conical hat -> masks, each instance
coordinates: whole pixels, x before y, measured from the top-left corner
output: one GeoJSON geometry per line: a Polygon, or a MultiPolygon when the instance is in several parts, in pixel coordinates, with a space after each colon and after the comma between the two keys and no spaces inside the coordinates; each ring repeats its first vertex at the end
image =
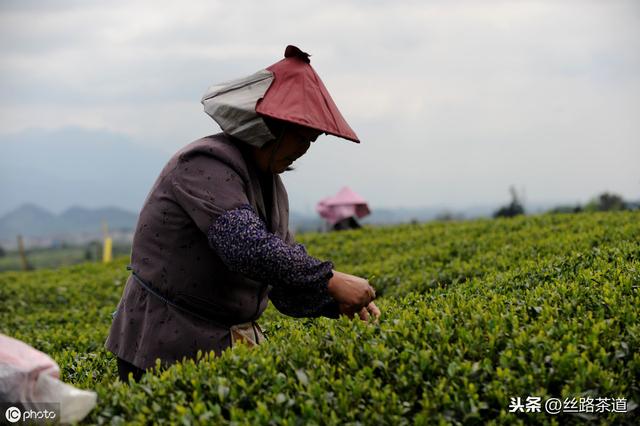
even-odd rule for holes
{"type": "Polygon", "coordinates": [[[344,187],[334,196],[328,197],[320,201],[316,206],[316,211],[332,225],[342,220],[354,216],[360,218],[371,214],[367,201],[348,187],[344,187]]]}
{"type": "Polygon", "coordinates": [[[256,112],[261,115],[298,124],[359,143],[358,137],[348,124],[338,109],[320,78],[310,65],[309,55],[296,47],[289,45],[285,51],[285,58],[266,69],[273,73],[274,79],[264,96],[256,105],[256,112]]]}
{"type": "Polygon", "coordinates": [[[285,50],[285,59],[274,64],[249,76],[211,86],[202,97],[201,101],[207,114],[217,122],[225,133],[248,144],[260,147],[274,138],[263,119],[265,116],[305,126],[359,143],[359,139],[340,113],[324,85],[309,63],[309,55],[291,44],[285,50]]]}
{"type": "Polygon", "coordinates": [[[256,113],[255,106],[258,100],[263,97],[266,91],[273,81],[273,74],[266,70],[261,70],[249,76],[211,86],[203,96],[201,102],[204,106],[204,111],[217,122],[225,133],[250,145],[260,147],[276,137],[272,134],[261,116],[256,113]]]}

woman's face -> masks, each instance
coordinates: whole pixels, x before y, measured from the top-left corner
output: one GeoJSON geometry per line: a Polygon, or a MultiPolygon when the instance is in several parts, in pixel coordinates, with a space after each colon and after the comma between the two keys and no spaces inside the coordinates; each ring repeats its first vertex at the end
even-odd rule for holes
{"type": "Polygon", "coordinates": [[[262,163],[264,171],[269,171],[275,174],[279,174],[287,170],[293,162],[306,153],[310,146],[311,142],[315,141],[319,135],[323,132],[300,125],[288,124],[285,128],[282,138],[279,144],[270,144],[261,150],[264,158],[258,163],[262,163]]]}

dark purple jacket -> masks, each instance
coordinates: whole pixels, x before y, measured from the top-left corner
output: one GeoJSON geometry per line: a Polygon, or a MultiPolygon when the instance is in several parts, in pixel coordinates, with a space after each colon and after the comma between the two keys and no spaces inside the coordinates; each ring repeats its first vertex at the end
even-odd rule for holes
{"type": "Polygon", "coordinates": [[[230,346],[229,326],[259,319],[270,299],[281,312],[295,317],[338,316],[337,305],[326,290],[333,265],[308,256],[303,246],[295,243],[288,229],[288,197],[279,175],[262,176],[236,140],[218,134],[194,141],[177,152],[162,170],[146,199],[139,216],[133,242],[130,267],[132,271],[117,308],[105,347],[121,358],[140,368],[152,367],[158,357],[165,366],[185,357],[194,358],[198,350],[220,352],[230,346]],[[263,192],[271,195],[271,200],[263,200],[263,192]],[[261,182],[268,184],[271,188],[261,188],[261,182]]]}

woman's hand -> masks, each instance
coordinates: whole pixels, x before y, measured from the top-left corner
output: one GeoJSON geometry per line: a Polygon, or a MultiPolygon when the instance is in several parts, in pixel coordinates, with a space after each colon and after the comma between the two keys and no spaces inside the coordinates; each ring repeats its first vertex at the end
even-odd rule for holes
{"type": "Polygon", "coordinates": [[[372,315],[374,318],[374,323],[377,323],[381,313],[380,309],[376,306],[374,302],[370,302],[367,306],[359,309],[343,304],[339,304],[340,314],[353,318],[358,313],[359,318],[364,321],[369,321],[369,319],[372,315]]]}
{"type": "Polygon", "coordinates": [[[359,277],[337,271],[333,271],[333,276],[329,281],[327,289],[330,295],[341,305],[345,305],[357,312],[368,305],[375,297],[375,291],[368,281],[359,277]]]}
{"type": "Polygon", "coordinates": [[[381,314],[381,313],[380,309],[376,306],[374,302],[371,302],[365,307],[360,310],[359,315],[360,319],[364,321],[368,321],[371,314],[374,318],[374,322],[377,322],[381,314]]]}
{"type": "Polygon", "coordinates": [[[340,313],[352,318],[357,314],[364,321],[368,321],[371,314],[375,318],[374,322],[377,322],[381,313],[378,307],[372,302],[375,297],[375,291],[368,281],[359,277],[337,271],[333,271],[333,276],[330,280],[328,286],[328,290],[330,294],[339,304],[340,313]]]}

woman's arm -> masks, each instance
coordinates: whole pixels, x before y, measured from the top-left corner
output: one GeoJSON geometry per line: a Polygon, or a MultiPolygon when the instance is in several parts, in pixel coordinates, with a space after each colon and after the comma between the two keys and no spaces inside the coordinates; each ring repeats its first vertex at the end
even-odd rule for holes
{"type": "Polygon", "coordinates": [[[208,232],[209,244],[229,269],[272,286],[269,296],[276,308],[286,315],[297,317],[310,317],[325,316],[337,318],[339,314],[338,304],[328,291],[328,284],[333,274],[333,264],[329,261],[322,261],[307,254],[303,244],[287,244],[284,240],[267,230],[265,224],[249,205],[244,205],[238,208],[230,210],[219,216],[211,225],[208,232]]]}
{"type": "MultiPolygon", "coordinates": [[[[277,308],[287,315],[296,316],[323,316],[337,317],[338,304],[353,303],[353,288],[332,273],[332,262],[324,262],[308,255],[303,245],[287,242],[267,230],[264,223],[251,207],[246,196],[244,173],[240,169],[232,167],[230,163],[220,161],[214,157],[198,156],[177,167],[166,178],[171,179],[173,192],[176,200],[208,238],[209,244],[229,269],[272,286],[270,297],[277,308]],[[334,284],[328,288],[329,279],[334,284]]],[[[366,295],[369,286],[364,279],[356,288],[366,295]]]]}
{"type": "Polygon", "coordinates": [[[259,281],[292,288],[311,290],[320,287],[326,288],[329,279],[333,275],[332,271],[333,265],[330,261],[321,261],[308,255],[302,245],[289,245],[280,238],[267,230],[265,224],[249,205],[244,205],[239,208],[228,211],[218,217],[211,225],[208,232],[209,243],[229,269],[259,281]]]}

